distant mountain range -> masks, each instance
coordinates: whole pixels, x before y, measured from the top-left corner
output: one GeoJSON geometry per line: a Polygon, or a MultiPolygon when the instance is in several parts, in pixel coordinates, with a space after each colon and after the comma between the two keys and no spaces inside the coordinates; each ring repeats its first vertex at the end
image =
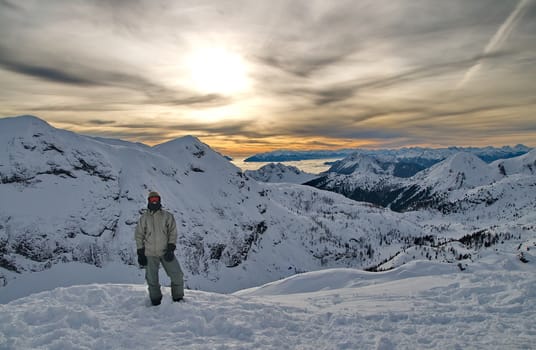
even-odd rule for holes
{"type": "Polygon", "coordinates": [[[495,160],[515,157],[529,152],[531,148],[520,144],[515,146],[506,146],[498,148],[489,146],[481,148],[471,147],[426,148],[417,147],[396,149],[382,149],[378,150],[358,149],[345,149],[330,151],[298,151],[282,150],[257,154],[249,157],[244,160],[247,162],[281,162],[314,159],[345,158],[353,154],[369,156],[380,160],[383,162],[396,162],[398,163],[406,161],[413,164],[420,164],[421,166],[428,167],[458,152],[464,152],[474,154],[486,162],[491,162],[495,160]]]}

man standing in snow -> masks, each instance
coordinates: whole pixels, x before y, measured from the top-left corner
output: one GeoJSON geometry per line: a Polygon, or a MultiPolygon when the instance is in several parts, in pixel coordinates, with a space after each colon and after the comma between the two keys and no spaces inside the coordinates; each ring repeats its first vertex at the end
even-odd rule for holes
{"type": "Polygon", "coordinates": [[[159,268],[161,263],[165,271],[171,280],[171,292],[173,301],[181,301],[184,295],[183,282],[183,273],[179,263],[175,257],[174,252],[176,248],[177,232],[176,223],[172,214],[161,207],[161,196],[156,192],[150,192],[148,196],[148,210],[143,213],[138,222],[135,231],[135,238],[137,247],[138,261],[139,265],[146,268],[146,279],[148,286],[149,296],[153,305],[160,305],[162,297],[159,280],[159,268]]]}

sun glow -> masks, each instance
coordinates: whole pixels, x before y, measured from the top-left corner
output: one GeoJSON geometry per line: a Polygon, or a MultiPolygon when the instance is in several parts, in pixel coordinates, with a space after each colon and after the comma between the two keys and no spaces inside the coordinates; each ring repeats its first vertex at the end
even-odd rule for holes
{"type": "Polygon", "coordinates": [[[197,91],[208,94],[212,93],[226,95],[234,94],[245,91],[249,88],[249,80],[247,74],[246,64],[240,55],[223,48],[212,47],[210,48],[199,49],[192,53],[187,62],[188,67],[190,71],[193,86],[197,91]]]}

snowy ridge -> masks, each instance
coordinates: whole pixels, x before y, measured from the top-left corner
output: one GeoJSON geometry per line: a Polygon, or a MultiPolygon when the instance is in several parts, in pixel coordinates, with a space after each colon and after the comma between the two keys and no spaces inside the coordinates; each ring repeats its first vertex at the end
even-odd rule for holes
{"type": "Polygon", "coordinates": [[[519,173],[532,175],[536,175],[536,150],[532,150],[526,154],[515,158],[495,161],[491,165],[499,169],[500,173],[504,175],[518,174],[519,173]]]}
{"type": "Polygon", "coordinates": [[[498,180],[502,177],[496,169],[486,163],[476,156],[465,152],[461,152],[451,156],[445,160],[415,175],[414,180],[420,182],[421,186],[433,188],[437,192],[441,192],[462,189],[467,189],[490,184],[498,180]]]}
{"type": "Polygon", "coordinates": [[[328,172],[332,172],[340,174],[377,174],[375,175],[387,174],[388,172],[384,170],[379,162],[374,158],[363,154],[355,153],[346,158],[342,161],[335,162],[328,172]]]}
{"type": "Polygon", "coordinates": [[[279,163],[270,163],[263,166],[257,170],[245,170],[245,175],[261,182],[278,183],[290,183],[301,184],[310,181],[319,175],[307,173],[302,171],[294,166],[290,166],[279,163]]]}
{"type": "Polygon", "coordinates": [[[536,336],[536,295],[533,287],[536,282],[534,268],[511,258],[504,260],[494,253],[485,263],[475,264],[463,272],[445,265],[421,261],[384,273],[367,273],[346,269],[327,270],[299,275],[268,285],[227,295],[188,290],[184,303],[171,303],[168,287],[163,288],[165,295],[161,306],[149,307],[145,288],[142,284],[98,284],[60,288],[26,297],[0,306],[0,347],[8,349],[51,348],[83,349],[88,348],[118,348],[141,349],[173,346],[185,349],[225,348],[230,349],[294,349],[305,348],[338,349],[459,348],[522,349],[532,347],[536,336]],[[505,263],[509,270],[502,269],[505,263]]]}

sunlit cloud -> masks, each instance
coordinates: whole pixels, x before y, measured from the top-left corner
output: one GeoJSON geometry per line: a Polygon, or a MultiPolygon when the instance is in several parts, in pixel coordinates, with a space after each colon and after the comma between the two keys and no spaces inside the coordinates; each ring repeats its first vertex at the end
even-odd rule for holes
{"type": "Polygon", "coordinates": [[[233,155],[282,148],[344,148],[362,146],[374,147],[525,144],[536,146],[535,98],[536,54],[536,6],[532,0],[416,1],[412,0],[306,1],[198,1],[194,3],[158,1],[58,0],[54,2],[0,0],[0,117],[32,113],[59,127],[87,134],[144,142],[151,145],[189,134],[196,136],[223,153],[233,155]]]}

